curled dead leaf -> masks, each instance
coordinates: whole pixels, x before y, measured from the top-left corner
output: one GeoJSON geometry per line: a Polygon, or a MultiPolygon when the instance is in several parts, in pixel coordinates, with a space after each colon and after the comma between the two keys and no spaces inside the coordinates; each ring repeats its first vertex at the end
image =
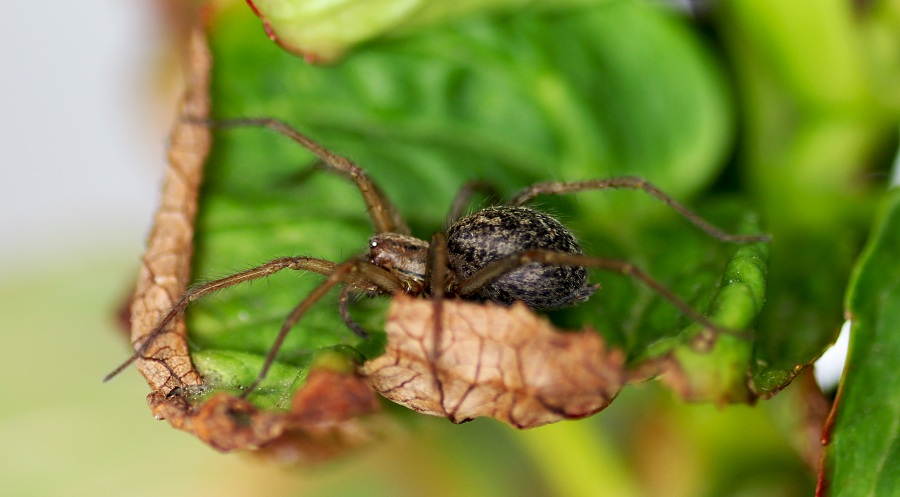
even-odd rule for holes
{"type": "Polygon", "coordinates": [[[442,301],[440,336],[439,343],[435,344],[434,302],[401,294],[394,297],[385,323],[388,341],[384,355],[364,363],[361,370],[375,390],[388,399],[417,411],[446,418],[458,423],[482,416],[492,417],[518,428],[530,428],[567,419],[589,416],[605,408],[615,397],[626,381],[625,356],[621,350],[608,349],[599,335],[591,330],[580,332],[562,332],[521,304],[509,307],[452,300],[442,301]]]}
{"type": "Polygon", "coordinates": [[[258,409],[252,403],[227,393],[219,393],[201,402],[194,402],[189,395],[165,395],[159,390],[147,397],[151,410],[158,419],[166,419],[173,427],[192,433],[211,446],[221,451],[244,450],[257,450],[259,454],[270,456],[283,463],[308,464],[323,461],[369,443],[374,437],[370,424],[362,420],[363,416],[380,411],[380,407],[377,397],[365,381],[356,374],[321,368],[310,371],[306,384],[294,394],[290,411],[276,412],[258,409]]]}
{"type": "MultiPolygon", "coordinates": [[[[136,348],[146,340],[155,326],[186,288],[190,277],[190,267],[193,248],[194,223],[203,168],[211,143],[210,130],[205,126],[178,121],[171,132],[166,178],[163,187],[161,204],[156,213],[131,303],[130,314],[132,344],[136,348]]],[[[153,341],[143,356],[136,361],[137,367],[155,392],[159,391],[164,397],[175,388],[200,385],[202,381],[191,364],[183,319],[178,319],[167,332],[153,341]]],[[[201,116],[209,116],[210,104],[208,93],[211,58],[203,32],[195,31],[189,39],[187,89],[180,106],[181,114],[201,116]]]]}

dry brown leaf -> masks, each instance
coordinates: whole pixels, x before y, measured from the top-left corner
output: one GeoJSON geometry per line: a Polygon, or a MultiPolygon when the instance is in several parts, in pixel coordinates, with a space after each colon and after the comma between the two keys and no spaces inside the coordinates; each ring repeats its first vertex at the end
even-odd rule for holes
{"type": "MultiPolygon", "coordinates": [[[[167,420],[173,427],[189,432],[220,451],[255,450],[284,462],[305,464],[319,462],[371,442],[377,420],[368,415],[380,411],[379,399],[363,378],[351,371],[337,371],[321,368],[311,370],[304,386],[295,393],[289,411],[262,411],[247,401],[222,392],[205,399],[193,394],[204,391],[203,380],[191,364],[184,320],[179,317],[163,335],[156,338],[136,365],[153,390],[147,400],[156,418],[167,420]]],[[[131,340],[135,348],[145,341],[161,318],[184,292],[189,282],[195,219],[204,163],[210,148],[211,138],[208,126],[179,121],[173,129],[161,205],[156,214],[130,308],[131,340]]],[[[188,62],[188,86],[179,114],[207,118],[210,113],[209,80],[212,63],[204,32],[197,30],[191,35],[188,62]]]]}
{"type": "MultiPolygon", "coordinates": [[[[201,125],[178,121],[172,131],[168,165],[160,206],[155,216],[131,305],[131,340],[136,347],[144,341],[159,321],[186,289],[190,276],[190,266],[193,249],[194,220],[196,216],[198,193],[206,157],[209,151],[211,140],[209,128],[201,125]]],[[[167,332],[153,341],[144,357],[136,361],[138,368],[153,390],[165,396],[175,388],[201,385],[201,379],[191,365],[183,319],[177,319],[167,332]]],[[[180,107],[181,115],[207,117],[211,111],[208,93],[211,58],[203,32],[196,31],[191,35],[189,43],[187,90],[180,107]]]]}
{"type": "Polygon", "coordinates": [[[373,441],[372,425],[359,418],[380,411],[377,397],[365,381],[356,374],[322,368],[311,371],[303,388],[295,393],[290,412],[277,412],[260,410],[247,401],[226,393],[219,393],[204,401],[195,403],[186,395],[165,395],[159,390],[148,396],[148,402],[157,419],[166,419],[173,427],[192,433],[211,446],[221,451],[244,450],[259,450],[260,454],[273,457],[283,463],[309,464],[323,461],[373,441]]]}
{"type": "Polygon", "coordinates": [[[375,390],[390,400],[420,412],[447,418],[458,423],[482,416],[492,417],[518,428],[530,428],[567,419],[589,416],[605,408],[614,398],[625,382],[624,353],[619,350],[609,350],[595,331],[562,332],[521,304],[509,307],[452,300],[442,301],[440,341],[435,349],[434,302],[401,294],[394,297],[386,321],[388,340],[385,354],[364,364],[361,370],[375,390]]]}

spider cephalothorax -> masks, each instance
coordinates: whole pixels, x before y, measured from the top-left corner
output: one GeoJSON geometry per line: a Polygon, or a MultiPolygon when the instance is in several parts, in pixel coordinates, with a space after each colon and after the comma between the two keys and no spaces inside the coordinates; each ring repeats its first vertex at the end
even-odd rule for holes
{"type": "Polygon", "coordinates": [[[404,291],[408,293],[419,294],[425,291],[425,284],[427,260],[429,245],[426,241],[407,235],[388,232],[374,235],[369,242],[369,249],[368,262],[374,265],[387,270],[402,282],[404,291]]]}

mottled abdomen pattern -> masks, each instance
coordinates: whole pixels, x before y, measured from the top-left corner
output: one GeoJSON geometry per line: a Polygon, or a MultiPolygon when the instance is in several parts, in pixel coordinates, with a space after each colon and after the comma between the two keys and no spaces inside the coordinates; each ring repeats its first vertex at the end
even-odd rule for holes
{"type": "MultiPolygon", "coordinates": [[[[582,254],[581,250],[574,236],[566,227],[549,215],[526,207],[499,206],[481,210],[454,223],[447,233],[447,239],[450,269],[461,282],[489,263],[501,257],[531,249],[545,249],[572,254],[582,254]]],[[[479,300],[487,300],[508,305],[518,300],[535,309],[553,309],[585,301],[594,292],[594,287],[587,284],[587,271],[582,267],[547,265],[531,263],[514,270],[483,287],[477,293],[464,297],[479,300]]]]}

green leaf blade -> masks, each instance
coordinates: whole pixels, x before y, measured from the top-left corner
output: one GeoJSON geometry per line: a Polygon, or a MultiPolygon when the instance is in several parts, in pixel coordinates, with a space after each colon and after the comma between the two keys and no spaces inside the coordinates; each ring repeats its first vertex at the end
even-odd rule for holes
{"type": "Polygon", "coordinates": [[[838,398],[832,414],[833,421],[825,435],[828,440],[821,477],[830,495],[851,496],[894,495],[900,487],[900,376],[896,375],[897,359],[900,355],[900,265],[897,257],[900,252],[900,189],[894,188],[885,199],[870,240],[856,268],[847,299],[851,322],[850,347],[838,398]]]}
{"type": "MultiPolygon", "coordinates": [[[[737,402],[744,403],[754,401],[756,393],[748,379],[752,367],[751,362],[754,343],[752,330],[765,301],[769,248],[764,242],[740,246],[729,261],[722,279],[720,289],[709,304],[708,317],[714,322],[736,332],[732,334],[719,333],[710,347],[708,331],[701,331],[699,324],[693,324],[685,330],[670,355],[677,367],[673,377],[663,378],[666,382],[673,386],[686,401],[711,401],[720,405],[737,402]]],[[[754,220],[747,219],[741,232],[757,232],[758,227],[754,220]]]]}

